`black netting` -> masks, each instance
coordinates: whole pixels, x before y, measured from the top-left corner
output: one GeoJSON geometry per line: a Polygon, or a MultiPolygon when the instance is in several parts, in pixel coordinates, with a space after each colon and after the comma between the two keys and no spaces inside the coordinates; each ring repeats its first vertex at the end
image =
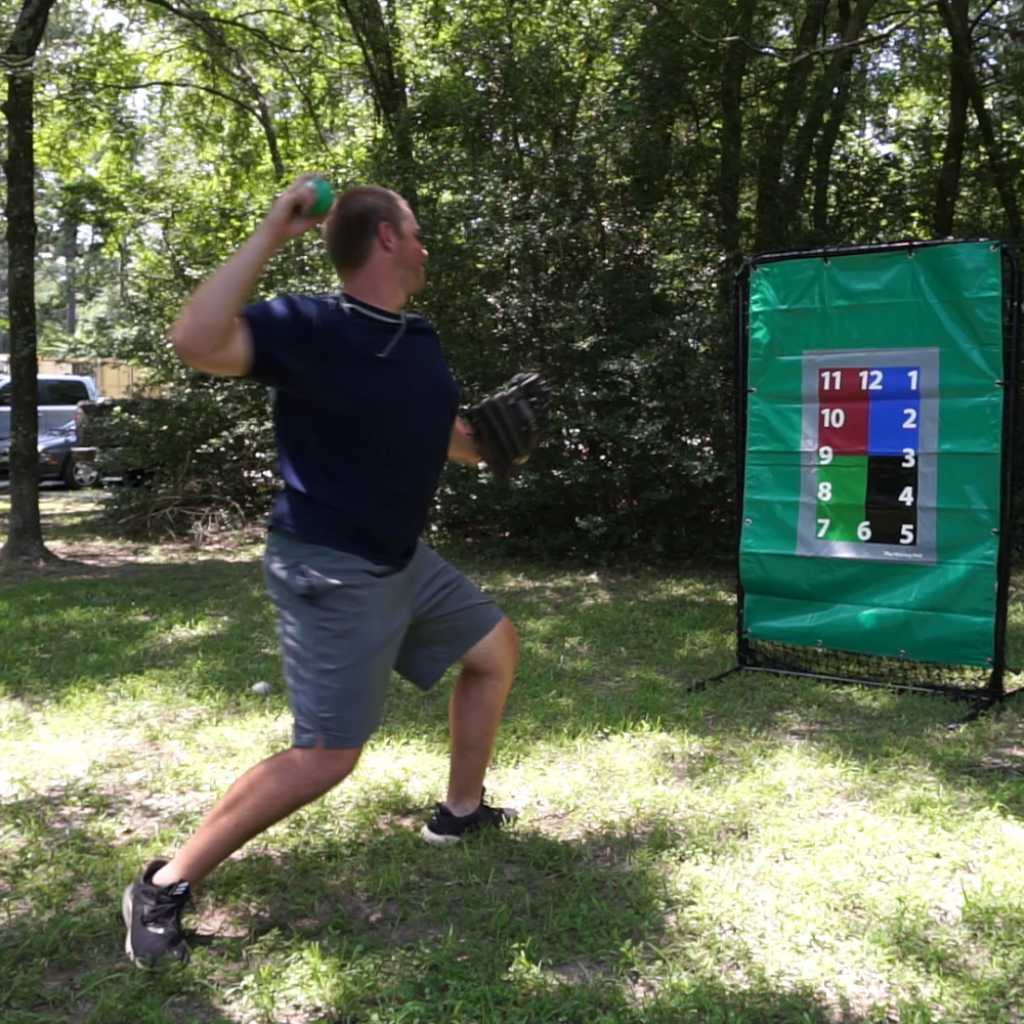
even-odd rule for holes
{"type": "Polygon", "coordinates": [[[995,693],[1000,684],[993,676],[993,667],[960,666],[786,644],[747,638],[741,646],[739,663],[744,667],[918,691],[952,692],[979,696],[995,693]]]}

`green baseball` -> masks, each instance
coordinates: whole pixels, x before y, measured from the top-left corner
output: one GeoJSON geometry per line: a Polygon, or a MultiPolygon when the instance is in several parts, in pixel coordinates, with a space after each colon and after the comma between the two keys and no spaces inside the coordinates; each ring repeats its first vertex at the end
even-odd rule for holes
{"type": "Polygon", "coordinates": [[[313,204],[306,211],[306,215],[312,217],[318,217],[327,213],[331,208],[334,198],[333,190],[326,180],[321,177],[312,177],[305,182],[306,186],[314,191],[315,197],[313,204]]]}

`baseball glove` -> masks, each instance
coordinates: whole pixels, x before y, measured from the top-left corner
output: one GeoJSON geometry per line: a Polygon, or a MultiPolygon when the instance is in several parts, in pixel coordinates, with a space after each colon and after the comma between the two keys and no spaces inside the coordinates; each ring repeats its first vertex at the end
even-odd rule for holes
{"type": "Polygon", "coordinates": [[[502,390],[467,409],[466,416],[487,466],[498,478],[507,479],[514,475],[530,457],[548,424],[550,395],[547,383],[537,373],[530,372],[515,375],[502,390]]]}

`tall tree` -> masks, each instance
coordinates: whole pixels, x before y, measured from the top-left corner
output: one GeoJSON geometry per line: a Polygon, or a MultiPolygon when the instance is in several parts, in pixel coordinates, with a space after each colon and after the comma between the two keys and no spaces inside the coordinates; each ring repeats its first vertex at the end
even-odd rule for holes
{"type": "Polygon", "coordinates": [[[954,73],[960,77],[962,86],[974,111],[996,187],[1003,204],[1007,222],[1014,239],[1020,239],[1024,234],[1024,228],[1014,182],[1004,157],[1003,149],[987,104],[983,86],[974,65],[971,29],[966,1],[946,0],[939,4],[939,9],[950,39],[953,53],[954,73]]]}
{"type": "Polygon", "coordinates": [[[55,557],[46,549],[42,538],[37,485],[37,348],[35,295],[35,244],[36,240],[35,193],[34,116],[35,59],[55,0],[23,0],[19,17],[4,52],[3,62],[7,70],[7,96],[3,108],[8,128],[8,148],[6,166],[10,328],[12,381],[11,514],[8,540],[0,552],[0,561],[42,561],[55,557]]]}
{"type": "MultiPolygon", "coordinates": [[[[942,163],[939,171],[934,218],[934,230],[937,237],[952,236],[967,135],[967,118],[970,100],[964,66],[970,59],[970,51],[973,41],[968,34],[963,46],[952,49],[949,64],[949,96],[946,132],[942,163]]],[[[960,25],[968,23],[967,0],[949,0],[950,4],[957,12],[953,22],[960,25]]]]}
{"type": "Polygon", "coordinates": [[[398,24],[396,6],[392,0],[340,0],[340,6],[344,11],[362,53],[365,69],[376,109],[394,149],[394,173],[397,186],[415,209],[418,205],[418,188],[413,140],[409,118],[406,73],[401,50],[401,35],[398,24]]]}

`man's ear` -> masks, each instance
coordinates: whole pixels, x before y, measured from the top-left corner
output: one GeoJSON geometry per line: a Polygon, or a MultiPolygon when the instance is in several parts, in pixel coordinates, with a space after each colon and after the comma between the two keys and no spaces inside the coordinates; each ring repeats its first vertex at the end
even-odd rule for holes
{"type": "Polygon", "coordinates": [[[387,221],[382,221],[378,224],[377,231],[377,236],[380,244],[384,251],[390,253],[394,251],[397,241],[397,235],[392,225],[387,221]]]}

